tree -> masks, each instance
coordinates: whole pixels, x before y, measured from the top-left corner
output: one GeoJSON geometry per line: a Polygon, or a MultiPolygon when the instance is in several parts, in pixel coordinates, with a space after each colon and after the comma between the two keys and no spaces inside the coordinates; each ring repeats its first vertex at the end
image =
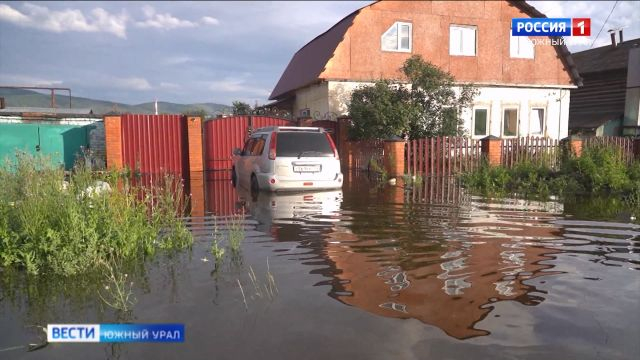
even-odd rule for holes
{"type": "Polygon", "coordinates": [[[353,123],[350,134],[354,139],[383,139],[393,135],[400,136],[407,135],[412,139],[436,136],[464,135],[462,114],[463,109],[469,107],[478,90],[469,85],[456,85],[453,76],[434,65],[422,59],[421,55],[414,55],[405,61],[401,69],[409,83],[408,85],[394,85],[391,80],[379,80],[374,85],[356,89],[352,94],[349,110],[353,123]]]}
{"type": "Polygon", "coordinates": [[[252,109],[251,105],[247,103],[240,101],[233,101],[232,104],[233,110],[232,110],[234,115],[246,115],[251,113],[252,109]]]}
{"type": "Polygon", "coordinates": [[[353,92],[349,108],[349,112],[354,124],[350,131],[350,137],[354,139],[384,139],[405,132],[410,126],[411,121],[417,116],[417,109],[411,100],[411,93],[406,87],[394,85],[388,80],[377,80],[373,86],[368,86],[357,89],[353,92]]]}
{"type": "Polygon", "coordinates": [[[204,120],[207,116],[207,111],[201,108],[189,108],[182,113],[182,115],[191,116],[197,116],[203,119],[204,120]]]}

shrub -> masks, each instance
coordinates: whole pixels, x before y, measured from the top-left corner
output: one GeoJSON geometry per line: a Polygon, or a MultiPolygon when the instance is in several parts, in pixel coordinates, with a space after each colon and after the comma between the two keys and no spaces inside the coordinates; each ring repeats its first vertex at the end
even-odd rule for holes
{"type": "Polygon", "coordinates": [[[182,189],[180,184],[166,176],[157,186],[134,185],[117,174],[96,175],[78,163],[65,182],[65,172],[61,169],[53,166],[47,157],[18,153],[14,161],[6,161],[0,169],[0,223],[0,267],[20,267],[32,274],[52,273],[67,276],[95,270],[95,264],[117,257],[126,260],[141,258],[154,253],[157,248],[173,249],[188,246],[193,239],[179,217],[182,189]],[[98,188],[96,180],[109,184],[110,191],[89,191],[98,188]]]}

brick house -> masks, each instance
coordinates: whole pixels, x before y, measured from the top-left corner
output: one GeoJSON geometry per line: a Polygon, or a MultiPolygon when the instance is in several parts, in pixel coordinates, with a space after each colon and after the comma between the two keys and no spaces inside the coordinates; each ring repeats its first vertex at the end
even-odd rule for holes
{"type": "Polygon", "coordinates": [[[413,54],[419,54],[426,60],[449,72],[461,83],[473,83],[481,89],[472,106],[462,114],[468,134],[476,138],[494,135],[499,137],[544,136],[559,139],[567,136],[570,90],[580,85],[580,78],[566,46],[535,45],[525,37],[512,37],[510,33],[511,19],[517,17],[544,17],[544,15],[523,1],[450,1],[414,2],[378,1],[355,11],[301,48],[293,57],[270,95],[273,105],[289,110],[296,116],[311,116],[315,118],[330,118],[347,113],[347,106],[353,89],[381,78],[395,79],[401,82],[403,78],[399,69],[405,60],[413,54]]]}

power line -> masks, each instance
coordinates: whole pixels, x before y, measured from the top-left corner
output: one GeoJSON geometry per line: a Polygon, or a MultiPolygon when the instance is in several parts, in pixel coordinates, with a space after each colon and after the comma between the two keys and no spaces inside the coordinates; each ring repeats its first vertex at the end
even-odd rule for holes
{"type": "Polygon", "coordinates": [[[593,47],[598,38],[605,26],[609,18],[617,5],[617,4],[619,1],[620,0],[616,0],[613,7],[610,12],[598,33],[596,37],[592,43],[590,47],[590,48],[594,48],[593,47]]]}

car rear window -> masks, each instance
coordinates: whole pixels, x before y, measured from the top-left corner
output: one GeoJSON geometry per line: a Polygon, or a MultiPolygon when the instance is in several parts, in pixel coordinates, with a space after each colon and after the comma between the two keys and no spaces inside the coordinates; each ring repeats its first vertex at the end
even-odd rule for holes
{"type": "Polygon", "coordinates": [[[277,134],[276,151],[276,155],[284,157],[328,157],[334,155],[333,151],[325,133],[301,133],[303,132],[293,133],[281,132],[277,134]]]}

